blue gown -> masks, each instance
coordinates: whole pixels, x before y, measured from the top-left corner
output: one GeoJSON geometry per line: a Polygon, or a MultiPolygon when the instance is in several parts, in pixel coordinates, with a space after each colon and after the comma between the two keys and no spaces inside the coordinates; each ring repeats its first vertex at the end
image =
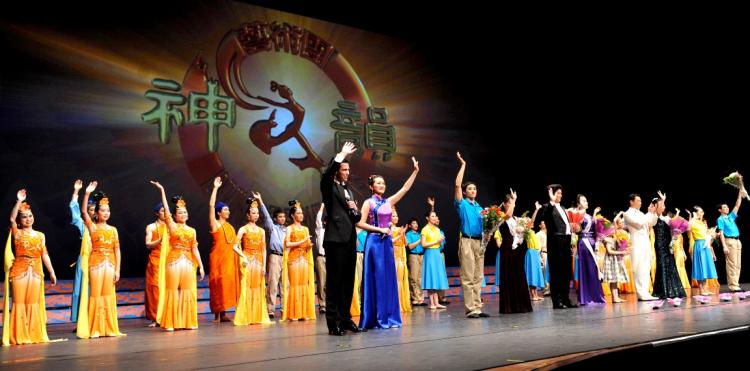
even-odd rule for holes
{"type": "MultiPolygon", "coordinates": [[[[363,300],[362,313],[360,319],[360,327],[368,329],[381,328],[402,327],[402,321],[398,293],[398,287],[392,239],[379,233],[370,232],[367,236],[364,251],[363,276],[363,300]]],[[[368,224],[384,228],[389,226],[391,219],[392,209],[388,200],[374,195],[366,202],[370,202],[370,212],[368,216],[368,224]]]]}

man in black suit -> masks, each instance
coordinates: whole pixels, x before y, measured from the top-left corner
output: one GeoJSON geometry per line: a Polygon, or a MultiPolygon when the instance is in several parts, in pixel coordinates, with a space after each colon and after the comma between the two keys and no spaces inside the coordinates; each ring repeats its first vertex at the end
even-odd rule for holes
{"type": "Polygon", "coordinates": [[[360,217],[357,211],[357,206],[347,185],[349,174],[349,164],[345,157],[357,151],[353,143],[347,142],[343,146],[340,152],[335,156],[322,176],[320,187],[327,214],[327,221],[323,244],[326,255],[326,269],[327,273],[326,288],[326,320],[330,335],[342,336],[346,330],[354,332],[361,331],[351,319],[350,310],[353,292],[356,260],[356,242],[355,223],[359,221],[360,217]]]}
{"type": "Polygon", "coordinates": [[[550,274],[550,289],[554,309],[574,308],[578,306],[571,302],[569,296],[572,265],[571,225],[567,217],[567,213],[560,204],[562,197],[562,186],[558,184],[552,184],[547,187],[550,201],[542,206],[535,221],[535,227],[538,229],[543,220],[547,229],[547,240],[548,266],[550,274]]]}

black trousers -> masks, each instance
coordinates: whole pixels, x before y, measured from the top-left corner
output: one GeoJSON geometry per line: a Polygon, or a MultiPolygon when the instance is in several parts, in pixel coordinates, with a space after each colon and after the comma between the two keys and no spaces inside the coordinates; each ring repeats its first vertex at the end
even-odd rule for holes
{"type": "Polygon", "coordinates": [[[333,329],[339,324],[352,322],[351,318],[350,309],[353,293],[356,263],[356,241],[353,237],[350,242],[341,243],[335,242],[324,242],[324,247],[326,255],[326,269],[327,273],[326,286],[326,318],[329,330],[333,329]]]}
{"type": "Polygon", "coordinates": [[[572,262],[571,239],[571,235],[554,235],[548,237],[547,243],[548,261],[548,267],[550,274],[550,293],[554,304],[565,304],[570,303],[569,293],[570,291],[570,282],[572,278],[572,262]]]}

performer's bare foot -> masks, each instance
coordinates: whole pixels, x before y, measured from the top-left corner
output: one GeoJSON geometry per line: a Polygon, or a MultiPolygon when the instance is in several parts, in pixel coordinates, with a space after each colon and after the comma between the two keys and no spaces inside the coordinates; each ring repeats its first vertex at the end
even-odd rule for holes
{"type": "Polygon", "coordinates": [[[219,313],[215,313],[214,318],[212,321],[214,323],[218,323],[220,322],[219,313]]]}
{"type": "Polygon", "coordinates": [[[626,302],[626,300],[625,299],[617,298],[615,299],[613,299],[613,303],[619,303],[626,302]]]}
{"type": "Polygon", "coordinates": [[[220,315],[220,322],[231,322],[231,320],[226,316],[226,312],[221,312],[220,315]]]}
{"type": "Polygon", "coordinates": [[[152,328],[156,327],[157,323],[154,321],[152,322],[151,323],[147,325],[147,327],[152,328]]]}

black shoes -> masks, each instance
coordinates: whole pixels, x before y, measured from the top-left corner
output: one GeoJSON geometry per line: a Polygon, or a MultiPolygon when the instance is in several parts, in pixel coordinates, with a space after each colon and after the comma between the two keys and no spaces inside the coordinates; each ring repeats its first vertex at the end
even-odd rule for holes
{"type": "Polygon", "coordinates": [[[347,322],[349,323],[342,323],[340,327],[341,327],[341,329],[346,331],[350,331],[354,333],[365,332],[367,332],[367,329],[360,328],[355,325],[352,321],[347,322]]]}
{"type": "Polygon", "coordinates": [[[577,308],[580,306],[569,301],[566,302],[563,302],[563,305],[568,308],[577,308]]]}

